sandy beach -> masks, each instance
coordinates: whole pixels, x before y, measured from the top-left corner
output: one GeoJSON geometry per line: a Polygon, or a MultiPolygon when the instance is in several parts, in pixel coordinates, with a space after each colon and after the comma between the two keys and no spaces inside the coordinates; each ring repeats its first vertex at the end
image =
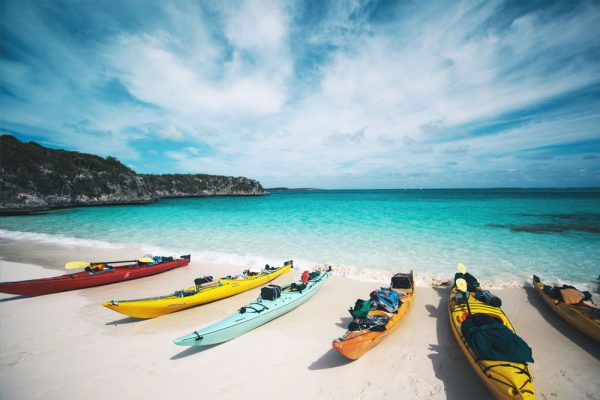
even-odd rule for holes
{"type": "MultiPolygon", "coordinates": [[[[230,342],[207,348],[186,348],[173,345],[172,339],[227,316],[256,297],[259,291],[255,289],[224,300],[150,320],[133,319],[101,307],[101,301],[144,297],[165,294],[191,285],[195,277],[210,274],[217,276],[241,271],[245,266],[205,264],[192,255],[191,266],[143,279],[99,287],[30,298],[1,294],[0,299],[0,385],[3,399],[134,399],[173,397],[177,398],[248,399],[398,399],[487,399],[491,396],[472,370],[451,334],[446,307],[449,288],[418,287],[415,305],[407,317],[390,337],[357,361],[349,362],[331,348],[331,340],[343,334],[350,319],[347,309],[360,297],[365,298],[370,291],[389,282],[366,282],[334,276],[306,303],[290,313],[230,342]]],[[[534,363],[531,367],[538,399],[600,399],[600,346],[565,323],[548,308],[530,287],[494,291],[503,299],[503,308],[517,330],[533,350],[534,363]]],[[[62,247],[6,241],[0,253],[0,282],[63,274],[61,267],[67,261],[77,259],[90,260],[137,256],[138,249],[102,249],[83,246],[62,247]]],[[[277,283],[284,284],[298,278],[301,271],[313,266],[297,265],[294,273],[277,278],[277,283]]]]}

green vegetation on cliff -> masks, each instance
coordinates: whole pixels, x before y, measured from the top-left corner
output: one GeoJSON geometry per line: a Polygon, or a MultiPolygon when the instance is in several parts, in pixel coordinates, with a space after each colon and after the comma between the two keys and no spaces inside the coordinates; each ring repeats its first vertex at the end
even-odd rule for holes
{"type": "Polygon", "coordinates": [[[104,158],[94,155],[71,151],[50,149],[33,142],[23,143],[11,135],[1,135],[0,140],[0,213],[22,212],[59,207],[90,205],[146,203],[169,197],[191,197],[240,195],[262,195],[266,193],[258,181],[242,177],[233,177],[198,174],[172,174],[160,175],[138,174],[113,157],[104,158]]]}

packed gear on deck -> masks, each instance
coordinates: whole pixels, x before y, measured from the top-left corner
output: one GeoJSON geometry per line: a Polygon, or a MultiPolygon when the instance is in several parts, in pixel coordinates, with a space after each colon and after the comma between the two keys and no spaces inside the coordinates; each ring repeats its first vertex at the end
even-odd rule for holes
{"type": "Polygon", "coordinates": [[[301,276],[301,281],[303,284],[307,284],[310,278],[309,271],[304,271],[301,276]]]}
{"type": "Polygon", "coordinates": [[[470,348],[478,360],[491,360],[515,362],[534,362],[532,356],[532,351],[528,344],[501,322],[502,321],[487,314],[478,313],[478,314],[469,315],[463,322],[461,326],[461,332],[470,348]]]}
{"type": "Polygon", "coordinates": [[[484,291],[476,291],[474,294],[476,299],[494,307],[501,307],[502,303],[501,299],[493,294],[487,290],[482,290],[484,291]]]}
{"type": "Polygon", "coordinates": [[[467,303],[467,301],[470,295],[468,294],[470,293],[466,293],[459,291],[457,291],[454,296],[454,299],[457,304],[463,304],[467,303]]]}
{"type": "Polygon", "coordinates": [[[282,291],[280,286],[276,285],[268,285],[268,286],[261,288],[261,298],[265,300],[271,300],[271,301],[275,300],[280,297],[281,297],[281,293],[282,291]]]}
{"type": "Polygon", "coordinates": [[[391,287],[395,289],[412,289],[412,282],[410,278],[410,275],[406,274],[399,274],[401,273],[394,275],[391,279],[391,287]]]}
{"type": "Polygon", "coordinates": [[[371,316],[368,316],[359,320],[351,321],[347,329],[351,331],[356,331],[365,329],[369,329],[373,331],[384,331],[387,324],[389,320],[389,317],[381,315],[375,315],[371,316]]]}
{"type": "Polygon", "coordinates": [[[354,307],[349,309],[350,314],[357,320],[361,320],[367,318],[368,314],[371,310],[376,310],[378,309],[390,313],[396,313],[401,303],[400,298],[398,293],[388,288],[382,288],[371,293],[370,300],[357,299],[354,307]]]}
{"type": "Polygon", "coordinates": [[[366,317],[371,310],[371,302],[372,301],[368,300],[357,299],[354,307],[348,310],[354,319],[362,319],[366,317]]]}
{"type": "Polygon", "coordinates": [[[375,304],[376,308],[386,312],[393,313],[397,311],[399,307],[400,303],[399,296],[397,292],[390,289],[382,288],[382,289],[375,291],[371,295],[371,302],[375,304]]]}
{"type": "Polygon", "coordinates": [[[319,270],[315,270],[315,271],[309,273],[309,280],[313,280],[321,275],[321,272],[319,270]]]}
{"type": "Polygon", "coordinates": [[[476,278],[468,272],[464,273],[458,272],[455,275],[454,279],[454,283],[456,286],[456,281],[461,278],[465,280],[467,284],[467,291],[471,292],[475,292],[476,290],[480,288],[480,284],[476,278]]]}
{"type": "Polygon", "coordinates": [[[563,302],[566,304],[573,305],[578,304],[585,301],[591,301],[592,297],[590,291],[580,291],[574,287],[570,285],[562,285],[562,287],[556,286],[553,287],[548,285],[543,285],[543,292],[547,294],[552,298],[563,302]]]}
{"type": "Polygon", "coordinates": [[[583,293],[576,289],[571,288],[568,288],[560,290],[560,294],[564,303],[570,305],[579,304],[584,298],[585,297],[583,293]]]}

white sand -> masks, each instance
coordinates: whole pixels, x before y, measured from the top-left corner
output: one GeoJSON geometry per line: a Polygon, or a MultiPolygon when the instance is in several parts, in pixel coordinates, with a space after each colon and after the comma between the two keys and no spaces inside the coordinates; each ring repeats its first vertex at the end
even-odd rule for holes
{"type": "MultiPolygon", "coordinates": [[[[227,316],[256,297],[258,288],[231,298],[151,320],[135,320],[101,307],[101,301],[159,295],[190,286],[194,278],[205,274],[220,275],[241,271],[244,266],[204,265],[192,256],[190,267],[134,281],[32,298],[0,294],[0,383],[2,399],[156,399],[160,398],[193,399],[312,399],[488,399],[490,395],[474,373],[456,344],[449,327],[446,305],[448,289],[418,288],[415,306],[396,331],[382,343],[355,362],[348,362],[331,348],[331,340],[341,335],[350,319],[347,310],[359,296],[365,298],[376,284],[335,277],[331,278],[312,299],[292,312],[232,341],[206,349],[180,347],[173,344],[172,339],[227,316]]],[[[552,313],[530,288],[495,291],[504,301],[503,308],[520,334],[533,349],[535,363],[531,365],[538,399],[600,399],[600,346],[572,328],[552,313]]],[[[55,275],[62,272],[0,260],[0,280],[10,280],[55,275]]],[[[37,255],[57,268],[67,260],[81,258],[87,252],[87,259],[106,254],[89,248],[70,248],[54,253],[37,255]]],[[[277,279],[281,285],[299,276],[301,269],[277,279]]],[[[19,256],[17,251],[10,255],[13,260],[19,256]]]]}

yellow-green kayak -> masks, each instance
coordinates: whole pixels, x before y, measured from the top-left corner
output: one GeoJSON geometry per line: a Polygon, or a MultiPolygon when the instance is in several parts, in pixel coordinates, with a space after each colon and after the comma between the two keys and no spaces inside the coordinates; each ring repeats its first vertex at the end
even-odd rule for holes
{"type": "Polygon", "coordinates": [[[266,284],[283,274],[289,272],[293,266],[293,261],[288,261],[281,267],[274,269],[264,270],[257,274],[246,274],[239,278],[221,278],[217,282],[202,286],[198,285],[164,296],[131,300],[113,300],[102,303],[103,306],[125,315],[137,318],[153,318],[214,301],[229,297],[266,284]]]}
{"type": "Polygon", "coordinates": [[[562,318],[572,326],[596,341],[600,343],[600,319],[598,310],[583,304],[578,304],[570,305],[551,297],[548,293],[544,292],[544,286],[539,277],[533,275],[533,286],[542,298],[544,302],[562,318]]]}

